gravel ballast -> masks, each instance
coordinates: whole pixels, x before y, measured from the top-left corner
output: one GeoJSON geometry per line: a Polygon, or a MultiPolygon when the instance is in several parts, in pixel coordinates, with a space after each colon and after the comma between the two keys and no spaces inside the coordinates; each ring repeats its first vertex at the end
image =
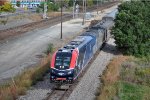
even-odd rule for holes
{"type": "Polygon", "coordinates": [[[99,76],[102,75],[102,74],[105,69],[107,65],[113,57],[117,54],[117,50],[115,48],[114,39],[110,39],[107,43],[106,45],[99,54],[88,70],[80,81],[79,83],[71,94],[69,98],[67,99],[70,100],[93,100],[95,97],[95,93],[98,91],[96,91],[100,84],[99,76]]]}

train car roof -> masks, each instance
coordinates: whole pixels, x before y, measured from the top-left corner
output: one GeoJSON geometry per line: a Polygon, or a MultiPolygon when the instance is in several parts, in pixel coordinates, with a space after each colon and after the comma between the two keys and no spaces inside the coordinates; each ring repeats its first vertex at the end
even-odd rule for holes
{"type": "Polygon", "coordinates": [[[114,25],[114,21],[110,20],[108,21],[102,21],[102,22],[97,24],[97,27],[102,27],[100,28],[106,29],[110,28],[114,25]]]}
{"type": "Polygon", "coordinates": [[[77,49],[83,48],[81,47],[85,45],[93,39],[91,36],[77,36],[76,38],[72,40],[72,41],[62,48],[57,51],[60,52],[71,52],[74,50],[72,49],[79,48],[77,49]]]}
{"type": "Polygon", "coordinates": [[[94,38],[98,37],[97,36],[98,30],[88,29],[90,30],[88,30],[81,35],[82,36],[92,36],[94,38]]]}
{"type": "Polygon", "coordinates": [[[89,42],[93,39],[91,36],[79,36],[78,37],[71,41],[71,43],[75,43],[80,41],[79,45],[77,45],[77,48],[80,49],[82,46],[86,45],[89,42]],[[80,40],[81,40],[81,41],[80,40]]]}
{"type": "Polygon", "coordinates": [[[118,9],[116,9],[114,10],[103,17],[102,19],[105,19],[110,18],[114,20],[116,17],[117,12],[118,14],[118,9]]]}

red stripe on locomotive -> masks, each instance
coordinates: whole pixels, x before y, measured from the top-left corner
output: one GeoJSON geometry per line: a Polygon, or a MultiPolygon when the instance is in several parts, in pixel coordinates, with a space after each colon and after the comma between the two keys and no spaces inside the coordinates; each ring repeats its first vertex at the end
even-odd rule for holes
{"type": "Polygon", "coordinates": [[[54,68],[55,66],[55,64],[56,52],[55,52],[52,57],[51,64],[51,68],[54,68]]]}
{"type": "Polygon", "coordinates": [[[72,53],[71,63],[70,64],[70,68],[74,68],[75,66],[78,55],[78,50],[76,49],[74,49],[72,53]]]}

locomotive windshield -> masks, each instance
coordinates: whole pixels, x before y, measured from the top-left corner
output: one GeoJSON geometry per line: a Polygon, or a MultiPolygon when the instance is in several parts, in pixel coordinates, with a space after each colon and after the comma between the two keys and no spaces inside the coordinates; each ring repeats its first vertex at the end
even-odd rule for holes
{"type": "Polygon", "coordinates": [[[71,58],[71,53],[57,53],[56,56],[55,64],[55,68],[60,69],[69,69],[71,58]]]}

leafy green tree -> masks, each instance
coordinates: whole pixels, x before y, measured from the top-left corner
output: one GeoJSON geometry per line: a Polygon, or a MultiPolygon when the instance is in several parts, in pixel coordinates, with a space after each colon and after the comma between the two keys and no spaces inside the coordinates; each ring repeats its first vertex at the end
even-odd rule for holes
{"type": "MultiPolygon", "coordinates": [[[[48,10],[49,11],[58,11],[59,7],[60,6],[56,3],[47,2],[48,8],[47,6],[48,10]]],[[[41,9],[44,11],[44,2],[40,2],[42,3],[40,5],[38,9],[37,7],[37,12],[40,8],[41,9]]]]}
{"type": "Polygon", "coordinates": [[[87,6],[92,6],[93,4],[93,0],[87,0],[87,6]]]}
{"type": "Polygon", "coordinates": [[[16,9],[12,6],[13,5],[9,3],[5,3],[1,8],[1,11],[8,12],[14,12],[15,10],[16,9]]]}
{"type": "Polygon", "coordinates": [[[69,6],[73,6],[73,1],[75,0],[69,0],[69,6]]]}
{"type": "Polygon", "coordinates": [[[149,50],[150,44],[150,20],[148,16],[150,16],[150,8],[149,10],[150,4],[140,1],[132,1],[130,2],[125,2],[118,7],[119,12],[116,17],[115,24],[115,26],[112,31],[112,34],[114,34],[116,42],[118,48],[122,49],[125,54],[137,56],[145,56],[150,55],[150,48],[149,50]]]}
{"type": "Polygon", "coordinates": [[[17,1],[16,4],[17,7],[20,7],[21,3],[20,5],[20,1],[17,1]]]}
{"type": "Polygon", "coordinates": [[[58,11],[59,7],[58,4],[51,3],[47,3],[48,7],[48,11],[58,11]]]}
{"type": "Polygon", "coordinates": [[[2,6],[0,6],[0,14],[2,11],[2,6]]]}

